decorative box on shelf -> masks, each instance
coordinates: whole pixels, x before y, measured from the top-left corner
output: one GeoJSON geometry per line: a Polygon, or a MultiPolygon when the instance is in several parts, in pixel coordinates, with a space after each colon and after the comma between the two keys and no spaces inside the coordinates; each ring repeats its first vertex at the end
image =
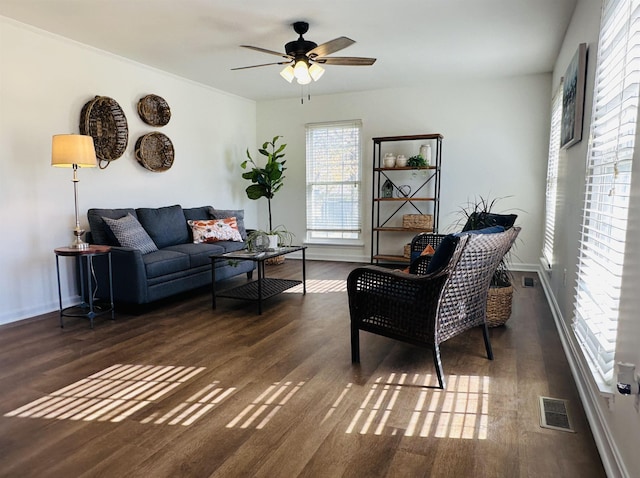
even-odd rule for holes
{"type": "Polygon", "coordinates": [[[429,230],[433,228],[433,214],[406,214],[402,216],[402,220],[403,228],[410,229],[422,229],[429,230]]]}

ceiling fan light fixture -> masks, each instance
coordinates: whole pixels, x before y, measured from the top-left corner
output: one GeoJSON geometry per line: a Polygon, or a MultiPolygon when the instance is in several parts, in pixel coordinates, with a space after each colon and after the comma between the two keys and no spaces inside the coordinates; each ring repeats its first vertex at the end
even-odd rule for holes
{"type": "Polygon", "coordinates": [[[325,71],[326,70],[319,65],[320,64],[314,63],[310,66],[309,71],[309,73],[311,77],[314,81],[318,81],[325,71]]]}
{"type": "Polygon", "coordinates": [[[294,73],[295,77],[300,84],[308,84],[311,80],[309,73],[309,68],[307,62],[304,60],[296,60],[294,68],[294,73]]]}
{"type": "Polygon", "coordinates": [[[291,83],[295,77],[294,70],[294,69],[291,65],[287,65],[280,73],[280,74],[287,82],[291,83]]]}

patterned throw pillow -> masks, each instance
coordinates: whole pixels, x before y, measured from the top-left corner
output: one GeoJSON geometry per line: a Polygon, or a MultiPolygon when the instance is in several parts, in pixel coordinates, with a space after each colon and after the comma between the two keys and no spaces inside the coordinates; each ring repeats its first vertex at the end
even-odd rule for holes
{"type": "Polygon", "coordinates": [[[103,221],[111,230],[113,234],[121,246],[140,250],[144,254],[150,253],[158,250],[157,246],[135,217],[129,213],[120,219],[113,219],[106,217],[102,217],[103,221]]]}
{"type": "Polygon", "coordinates": [[[233,241],[242,242],[242,238],[239,232],[235,216],[230,218],[206,220],[191,220],[187,221],[192,230],[194,243],[210,243],[218,241],[233,241]]]}

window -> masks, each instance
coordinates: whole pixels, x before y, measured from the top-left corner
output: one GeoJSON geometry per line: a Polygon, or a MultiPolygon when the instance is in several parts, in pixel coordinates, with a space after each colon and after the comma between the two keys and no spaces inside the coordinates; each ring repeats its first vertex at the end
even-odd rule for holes
{"type": "Polygon", "coordinates": [[[362,126],[360,121],[345,121],[343,122],[306,124],[306,200],[307,222],[307,240],[321,242],[347,242],[361,239],[361,132],[362,126]]]}
{"type": "Polygon", "coordinates": [[[543,248],[542,252],[548,266],[551,267],[553,256],[553,250],[556,204],[557,181],[560,145],[562,110],[562,101],[563,83],[562,80],[552,102],[552,109],[550,135],[546,192],[545,224],[543,248]]]}
{"type": "Polygon", "coordinates": [[[621,280],[623,270],[632,162],[637,121],[640,74],[638,67],[638,50],[640,46],[640,0],[609,0],[604,3],[596,68],[596,77],[585,190],[585,196],[574,313],[574,330],[583,351],[596,371],[594,375],[598,382],[611,383],[613,376],[621,280]]]}

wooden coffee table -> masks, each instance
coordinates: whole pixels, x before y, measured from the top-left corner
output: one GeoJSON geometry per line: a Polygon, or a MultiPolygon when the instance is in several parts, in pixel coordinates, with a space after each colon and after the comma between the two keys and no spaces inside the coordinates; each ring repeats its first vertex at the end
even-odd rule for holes
{"type": "Polygon", "coordinates": [[[305,256],[306,246],[280,247],[276,250],[257,253],[244,250],[210,256],[212,276],[212,308],[216,310],[216,298],[219,297],[258,301],[258,314],[262,314],[262,301],[279,294],[299,284],[303,284],[303,295],[306,294],[306,260],[305,256]],[[258,279],[250,282],[218,292],[216,291],[215,264],[216,260],[250,260],[257,263],[258,279]],[[302,251],[302,281],[296,280],[273,278],[265,277],[264,265],[266,260],[298,251],[302,251]]]}

